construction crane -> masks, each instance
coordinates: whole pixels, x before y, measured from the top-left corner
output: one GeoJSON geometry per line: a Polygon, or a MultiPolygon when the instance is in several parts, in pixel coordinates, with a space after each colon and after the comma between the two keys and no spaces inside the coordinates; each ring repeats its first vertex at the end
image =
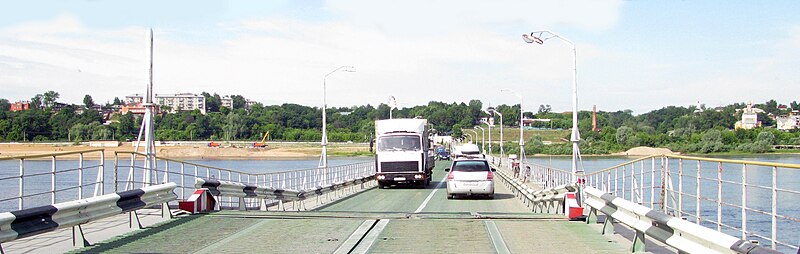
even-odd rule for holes
{"type": "Polygon", "coordinates": [[[269,132],[270,131],[266,131],[260,142],[255,142],[253,143],[253,147],[259,148],[263,148],[268,146],[267,145],[265,141],[268,136],[269,132]]]}

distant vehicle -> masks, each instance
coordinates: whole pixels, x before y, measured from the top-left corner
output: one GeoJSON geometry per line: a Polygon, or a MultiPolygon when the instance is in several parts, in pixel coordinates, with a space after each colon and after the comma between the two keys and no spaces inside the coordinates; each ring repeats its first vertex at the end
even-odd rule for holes
{"type": "Polygon", "coordinates": [[[437,153],[437,158],[440,160],[449,160],[451,159],[450,154],[445,150],[443,150],[437,153]]]}
{"type": "Polygon", "coordinates": [[[269,130],[268,132],[267,130],[263,136],[262,140],[259,142],[255,142],[253,143],[253,147],[258,148],[263,148],[268,146],[265,141],[267,138],[269,134],[269,130]]]}
{"type": "Polygon", "coordinates": [[[447,179],[447,198],[452,199],[459,195],[465,195],[469,196],[476,195],[484,195],[490,199],[494,199],[494,193],[493,170],[485,159],[477,158],[468,158],[464,159],[458,159],[454,160],[450,167],[444,170],[449,171],[447,179]]]}
{"type": "Polygon", "coordinates": [[[208,143],[208,147],[220,147],[221,145],[221,143],[212,141],[208,143]]]}
{"type": "Polygon", "coordinates": [[[480,150],[478,146],[474,144],[463,144],[457,147],[456,146],[456,150],[453,154],[453,158],[482,158],[482,156],[480,150]]]}
{"type": "Polygon", "coordinates": [[[429,127],[426,119],[388,119],[375,121],[376,143],[377,148],[375,157],[376,165],[376,178],[380,188],[395,184],[408,183],[423,188],[430,183],[434,164],[434,154],[431,150],[432,143],[429,137],[429,127]]]}

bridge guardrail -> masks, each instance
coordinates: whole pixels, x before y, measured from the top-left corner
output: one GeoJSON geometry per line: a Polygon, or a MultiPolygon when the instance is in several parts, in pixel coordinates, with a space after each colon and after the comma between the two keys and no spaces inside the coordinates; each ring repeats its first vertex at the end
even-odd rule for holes
{"type": "Polygon", "coordinates": [[[73,245],[85,247],[88,243],[83,236],[83,232],[79,225],[93,221],[155,205],[172,201],[178,197],[172,192],[177,186],[174,182],[159,185],[149,186],[138,189],[49,205],[30,208],[16,211],[0,213],[0,243],[53,231],[62,228],[73,227],[73,245]]]}
{"type": "Polygon", "coordinates": [[[567,192],[574,192],[578,190],[577,185],[572,185],[566,184],[542,190],[535,190],[526,184],[521,180],[513,177],[513,176],[502,170],[497,171],[497,173],[516,196],[520,199],[535,212],[557,213],[559,212],[559,208],[563,206],[565,201],[565,196],[567,192]]]}
{"type": "MultiPolygon", "coordinates": [[[[646,156],[613,166],[577,175],[583,186],[590,186],[607,192],[624,199],[694,223],[747,241],[759,243],[766,247],[783,252],[795,252],[800,248],[796,243],[800,235],[796,228],[800,226],[796,199],[800,196],[800,186],[796,180],[800,175],[800,165],[796,164],[697,157],[667,154],[646,156]]],[[[568,171],[530,164],[533,170],[530,180],[533,185],[545,187],[571,180],[568,171]]],[[[509,173],[510,169],[502,168],[509,173]]]]}
{"type": "MultiPolygon", "coordinates": [[[[253,173],[167,158],[156,157],[156,164],[158,168],[148,175],[153,179],[145,179],[145,169],[142,162],[145,155],[141,153],[127,152],[115,152],[114,177],[114,186],[115,190],[119,188],[127,189],[152,183],[167,182],[172,181],[177,183],[179,199],[187,199],[194,191],[195,178],[212,179],[241,183],[247,185],[266,186],[278,189],[284,189],[303,190],[331,184],[368,175],[374,175],[375,169],[372,161],[335,166],[330,166],[326,168],[315,168],[281,171],[265,173],[253,173]],[[120,159],[129,156],[131,161],[125,161],[120,159]]],[[[234,204],[233,197],[229,197],[225,203],[234,204]]]]}
{"type": "MultiPolygon", "coordinates": [[[[585,203],[591,208],[588,216],[596,218],[598,210],[606,215],[603,233],[613,233],[613,223],[620,222],[637,231],[633,240],[632,252],[645,251],[645,235],[677,249],[681,252],[690,253],[781,253],[760,246],[691,222],[662,213],[658,211],[606,193],[593,187],[587,187],[583,190],[586,194],[585,203]]],[[[587,219],[587,223],[591,223],[592,219],[587,219]]]]}
{"type": "MultiPolygon", "coordinates": [[[[318,197],[351,186],[362,184],[362,189],[364,183],[374,180],[374,176],[364,176],[358,178],[309,189],[307,190],[298,190],[274,188],[266,186],[259,186],[221,180],[196,178],[195,188],[207,188],[211,194],[218,197],[234,197],[238,198],[238,206],[240,210],[246,210],[246,205],[245,198],[249,198],[260,199],[260,204],[261,210],[266,210],[267,204],[267,200],[278,200],[282,210],[283,201],[301,201],[314,196],[318,197]]],[[[301,202],[297,209],[303,209],[305,205],[301,202]]]]}
{"type": "Polygon", "coordinates": [[[685,218],[689,221],[749,241],[755,241],[774,250],[785,252],[796,252],[799,248],[796,242],[800,235],[796,229],[800,224],[796,199],[800,196],[800,187],[796,180],[800,173],[800,165],[794,164],[674,155],[653,155],[640,158],[614,166],[578,176],[586,180],[586,185],[599,189],[621,198],[679,218],[685,218]]]}

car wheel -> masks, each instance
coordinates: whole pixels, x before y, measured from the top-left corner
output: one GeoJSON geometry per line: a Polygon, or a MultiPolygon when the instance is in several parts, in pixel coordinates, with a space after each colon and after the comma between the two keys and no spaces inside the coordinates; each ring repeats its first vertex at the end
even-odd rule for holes
{"type": "Polygon", "coordinates": [[[487,197],[489,199],[494,199],[495,196],[493,192],[492,194],[488,194],[487,197]]]}
{"type": "Polygon", "coordinates": [[[447,199],[454,199],[454,195],[450,194],[448,194],[447,197],[447,199]]]}
{"type": "Polygon", "coordinates": [[[384,183],[378,182],[378,185],[379,189],[384,189],[386,186],[384,183]]]}

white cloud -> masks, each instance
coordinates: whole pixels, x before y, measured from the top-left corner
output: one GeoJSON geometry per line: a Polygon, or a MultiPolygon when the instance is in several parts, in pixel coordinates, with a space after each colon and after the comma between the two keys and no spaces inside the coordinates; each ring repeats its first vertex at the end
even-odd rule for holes
{"type": "MultiPolygon", "coordinates": [[[[571,52],[558,43],[548,43],[542,46],[523,44],[512,23],[520,23],[529,28],[562,23],[592,29],[606,29],[615,22],[619,3],[567,2],[573,6],[580,5],[573,14],[565,15],[552,4],[509,8],[512,2],[485,4],[481,2],[444,5],[435,1],[431,3],[405,3],[401,6],[391,6],[379,12],[363,14],[365,8],[378,8],[371,2],[336,1],[328,4],[343,20],[311,21],[274,17],[226,22],[214,27],[199,28],[220,36],[218,41],[189,41],[173,34],[183,32],[200,33],[205,31],[170,31],[156,29],[154,82],[156,93],[195,92],[205,91],[222,94],[237,94],[269,104],[294,103],[315,106],[321,105],[323,75],[341,65],[355,65],[357,73],[338,73],[328,78],[328,105],[343,106],[384,103],[389,96],[394,96],[405,106],[424,104],[431,100],[460,102],[475,98],[494,104],[517,103],[517,99],[499,92],[499,88],[511,88],[526,94],[526,108],[535,109],[539,104],[568,105],[571,77],[571,52]],[[442,23],[413,36],[397,34],[394,29],[405,27],[421,31],[438,20],[442,23]],[[424,6],[422,13],[412,15],[402,10],[413,11],[405,6],[424,6]],[[495,26],[510,29],[513,33],[490,28],[495,26]],[[410,20],[416,24],[403,25],[410,20]]],[[[79,103],[85,93],[92,94],[97,102],[142,92],[147,81],[146,27],[131,27],[109,30],[86,28],[77,17],[61,16],[52,20],[18,25],[0,29],[0,96],[11,100],[24,99],[48,90],[60,91],[63,101],[79,103]]],[[[579,42],[579,63],[608,54],[600,48],[579,42]]]]}
{"type": "Polygon", "coordinates": [[[442,33],[471,31],[475,27],[497,26],[511,24],[519,24],[531,27],[547,27],[557,25],[564,25],[594,30],[602,30],[607,29],[614,25],[618,18],[618,12],[622,2],[617,0],[595,1],[536,1],[514,0],[492,1],[469,0],[457,1],[432,1],[420,0],[398,1],[344,0],[326,1],[328,8],[346,20],[359,25],[373,28],[390,33],[425,35],[442,33]]]}

